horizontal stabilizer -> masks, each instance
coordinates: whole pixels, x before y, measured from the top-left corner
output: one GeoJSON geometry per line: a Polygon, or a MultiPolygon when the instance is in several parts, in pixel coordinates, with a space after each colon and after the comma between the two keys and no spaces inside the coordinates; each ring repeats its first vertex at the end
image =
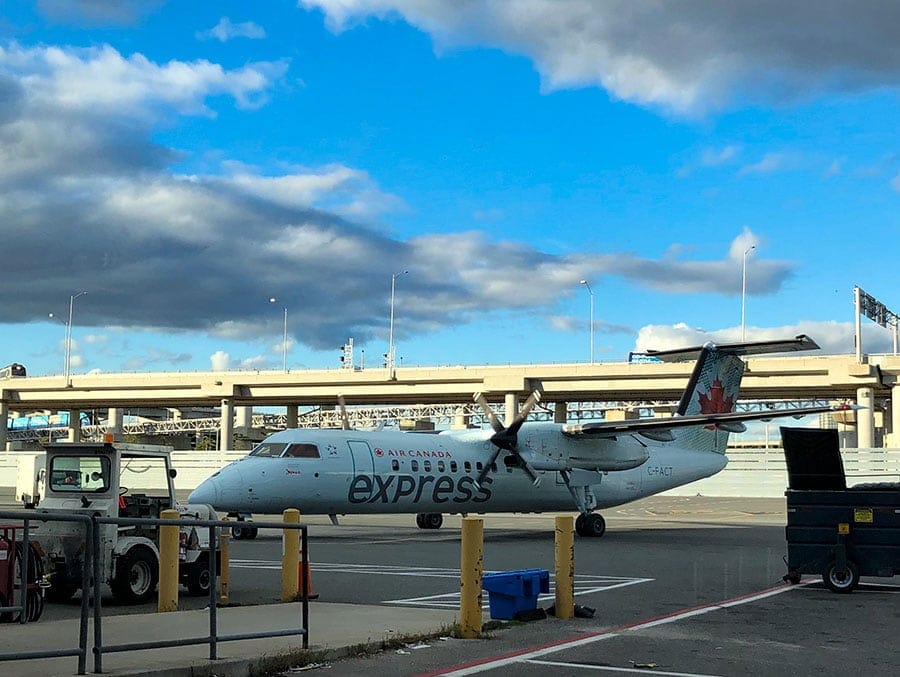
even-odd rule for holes
{"type": "Polygon", "coordinates": [[[713,426],[728,432],[742,432],[744,428],[742,421],[764,420],[786,416],[801,417],[810,414],[856,410],[863,408],[858,405],[842,404],[779,410],[701,414],[663,418],[647,418],[623,421],[609,421],[567,425],[563,427],[563,433],[570,436],[609,437],[633,433],[652,439],[667,441],[665,431],[691,426],[713,426]]]}
{"type": "Polygon", "coordinates": [[[816,342],[805,335],[798,335],[795,339],[721,344],[709,343],[703,346],[663,351],[649,350],[643,353],[634,353],[634,355],[643,355],[667,362],[672,362],[696,360],[704,348],[711,348],[720,353],[742,356],[813,350],[820,349],[816,342]]]}

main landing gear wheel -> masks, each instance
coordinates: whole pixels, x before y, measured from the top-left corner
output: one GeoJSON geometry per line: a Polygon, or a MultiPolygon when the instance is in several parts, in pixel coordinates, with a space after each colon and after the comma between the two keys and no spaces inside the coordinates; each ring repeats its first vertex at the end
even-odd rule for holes
{"type": "Polygon", "coordinates": [[[419,528],[424,529],[437,529],[441,527],[443,522],[443,518],[441,513],[420,513],[416,515],[416,523],[419,528]]]}
{"type": "Polygon", "coordinates": [[[592,513],[583,513],[576,518],[575,525],[576,533],[580,536],[598,538],[604,535],[606,528],[605,520],[600,514],[592,513]]]}
{"type": "Polygon", "coordinates": [[[251,540],[256,538],[258,534],[258,528],[254,526],[250,526],[249,521],[239,520],[237,525],[231,527],[231,534],[233,539],[238,540],[251,540]]]}
{"type": "Polygon", "coordinates": [[[847,561],[845,567],[838,567],[837,563],[832,563],[823,575],[823,579],[828,588],[832,591],[838,593],[849,593],[856,587],[859,582],[859,574],[857,566],[852,561],[847,561]]]}

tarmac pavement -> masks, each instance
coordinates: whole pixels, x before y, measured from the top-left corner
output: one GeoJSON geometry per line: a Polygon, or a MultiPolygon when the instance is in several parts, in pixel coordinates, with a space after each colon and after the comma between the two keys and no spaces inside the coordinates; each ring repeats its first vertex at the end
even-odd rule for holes
{"type": "MultiPolygon", "coordinates": [[[[217,642],[217,660],[209,660],[209,644],[161,649],[106,653],[102,657],[103,675],[156,675],[169,677],[244,676],[301,664],[303,657],[302,636],[217,642]]],[[[311,601],[309,614],[310,654],[320,660],[333,660],[347,656],[364,646],[377,648],[386,642],[406,637],[417,637],[447,633],[459,614],[455,610],[338,604],[311,601]]],[[[194,610],[160,614],[141,614],[105,617],[102,622],[103,646],[190,637],[209,637],[209,610],[194,610]]],[[[77,648],[80,621],[73,619],[23,624],[14,623],[0,625],[0,653],[77,648]]],[[[219,608],[217,622],[219,635],[287,629],[300,626],[300,603],[219,608]]],[[[68,676],[77,674],[78,657],[64,657],[0,662],[0,673],[20,677],[68,676]]],[[[88,654],[86,666],[88,675],[94,672],[94,657],[88,654]]],[[[88,630],[89,648],[92,644],[93,623],[88,630]]]]}

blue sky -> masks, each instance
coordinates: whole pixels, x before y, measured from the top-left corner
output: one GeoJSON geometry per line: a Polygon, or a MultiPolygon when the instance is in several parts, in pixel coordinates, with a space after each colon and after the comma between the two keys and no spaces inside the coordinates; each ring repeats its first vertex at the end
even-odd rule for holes
{"type": "MultiPolygon", "coordinates": [[[[747,265],[746,330],[749,338],[768,339],[808,333],[829,352],[853,352],[853,286],[858,285],[893,309],[900,308],[892,261],[900,248],[899,7],[893,3],[658,3],[550,1],[274,0],[263,3],[39,0],[4,4],[0,21],[0,224],[5,256],[0,272],[0,363],[23,362],[32,374],[61,373],[69,296],[87,290],[74,305],[72,372],[282,368],[283,308],[288,308],[288,367],[338,368],[341,343],[354,337],[357,362],[376,367],[388,346],[391,278],[396,277],[395,342],[400,365],[588,361],[590,348],[588,280],[593,291],[595,360],[622,360],[630,350],[739,339],[744,251],[747,265]]],[[[867,353],[891,350],[891,332],[867,322],[862,343],[867,353]]]]}

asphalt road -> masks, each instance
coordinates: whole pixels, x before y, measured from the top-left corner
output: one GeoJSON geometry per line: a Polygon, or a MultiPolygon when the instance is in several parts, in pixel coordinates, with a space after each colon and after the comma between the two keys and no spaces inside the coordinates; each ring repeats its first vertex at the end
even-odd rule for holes
{"type": "MultiPolygon", "coordinates": [[[[576,603],[596,609],[594,618],[562,621],[553,618],[500,629],[483,641],[437,640],[343,661],[330,667],[329,674],[356,675],[473,674],[524,675],[652,672],[656,674],[713,675],[845,675],[861,671],[868,675],[895,675],[900,664],[896,638],[900,629],[900,587],[893,579],[869,579],[852,595],[837,595],[826,590],[817,579],[808,576],[800,586],[784,585],[784,506],[782,500],[677,498],[656,497],[606,512],[609,528],[603,539],[576,539],[576,603]]],[[[417,530],[411,516],[348,517],[336,528],[322,518],[310,517],[310,552],[314,590],[323,601],[356,604],[458,607],[459,520],[451,517],[440,531],[417,530]]],[[[553,569],[553,515],[485,516],[484,570],[535,568],[553,569]]],[[[232,603],[255,604],[277,601],[280,591],[281,539],[277,533],[262,532],[257,540],[232,544],[232,603]]],[[[48,605],[45,619],[77,613],[77,605],[48,605]]],[[[153,610],[154,604],[141,607],[106,606],[106,614],[153,610]]],[[[181,596],[182,608],[203,607],[206,600],[181,596]]],[[[538,602],[543,608],[552,604],[552,593],[538,602]]]]}

